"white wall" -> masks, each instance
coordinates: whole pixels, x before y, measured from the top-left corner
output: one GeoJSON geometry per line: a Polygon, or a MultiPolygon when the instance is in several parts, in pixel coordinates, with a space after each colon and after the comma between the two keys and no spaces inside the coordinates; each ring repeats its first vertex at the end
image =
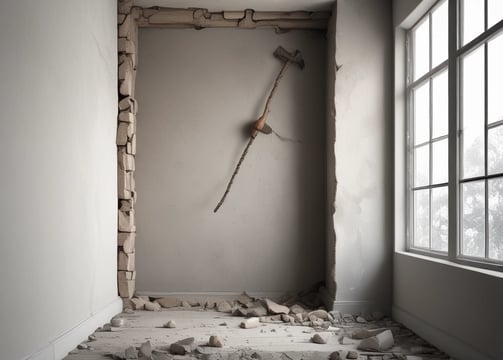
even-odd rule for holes
{"type": "Polygon", "coordinates": [[[462,266],[446,261],[428,258],[404,252],[406,243],[405,224],[405,150],[405,100],[404,96],[405,76],[405,30],[415,22],[432,4],[433,0],[408,0],[409,6],[404,6],[404,0],[394,0],[395,14],[395,205],[395,239],[393,295],[393,316],[431,343],[439,347],[454,357],[461,360],[503,359],[503,331],[499,323],[503,316],[503,275],[499,273],[462,266]]]}
{"type": "Polygon", "coordinates": [[[0,301],[0,349],[2,359],[20,359],[28,357],[48,359],[59,358],[88,335],[95,323],[96,316],[120,310],[116,285],[116,153],[115,144],[117,96],[116,63],[116,2],[97,0],[87,1],[51,0],[45,1],[7,0],[0,3],[0,123],[0,163],[2,167],[0,179],[0,267],[2,290],[0,301]]]}
{"type": "Polygon", "coordinates": [[[337,63],[342,66],[337,73],[335,94],[336,110],[336,133],[335,154],[337,185],[334,220],[336,239],[336,263],[335,276],[337,284],[335,309],[353,312],[379,310],[389,312],[391,300],[392,207],[392,173],[393,169],[392,152],[392,61],[391,2],[368,0],[339,0],[337,13],[336,54],[337,63]]]}
{"type": "Polygon", "coordinates": [[[139,40],[139,66],[137,82],[138,112],[138,142],[136,181],[139,196],[137,206],[137,290],[144,293],[187,292],[282,292],[302,289],[324,279],[325,219],[325,135],[325,81],[326,41],[323,33],[294,31],[280,35],[268,30],[205,29],[201,31],[191,30],[141,29],[139,40]],[[279,134],[303,141],[300,145],[281,141],[273,135],[259,135],[250,149],[226,201],[217,214],[213,211],[249,138],[248,127],[260,114],[272,83],[283,64],[271,54],[279,44],[290,50],[300,48],[307,64],[303,72],[293,66],[288,70],[272,103],[269,123],[279,134]]]}

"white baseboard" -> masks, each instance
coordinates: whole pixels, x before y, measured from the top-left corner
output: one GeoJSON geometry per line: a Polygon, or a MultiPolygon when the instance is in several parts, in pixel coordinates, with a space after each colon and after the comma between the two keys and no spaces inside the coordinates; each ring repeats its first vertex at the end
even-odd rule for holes
{"type": "Polygon", "coordinates": [[[342,313],[356,314],[367,313],[371,313],[375,311],[379,311],[386,315],[390,315],[389,313],[390,309],[390,305],[377,302],[373,301],[358,300],[354,301],[348,300],[335,300],[333,305],[333,309],[342,313]]]}
{"type": "Polygon", "coordinates": [[[475,359],[480,360],[495,360],[497,359],[482,353],[465,342],[428,323],[408,312],[394,305],[392,308],[392,315],[394,320],[402,324],[433,345],[445,352],[450,356],[459,360],[471,360],[475,359]]]}
{"type": "Polygon", "coordinates": [[[111,318],[121,312],[123,304],[121,298],[117,297],[114,301],[97,313],[91,315],[91,317],[85,320],[71,329],[67,331],[53,340],[45,347],[25,358],[25,360],[60,360],[67,356],[68,352],[74,349],[78,344],[87,339],[88,335],[94,332],[97,327],[101,326],[105,323],[109,322],[111,318]]]}

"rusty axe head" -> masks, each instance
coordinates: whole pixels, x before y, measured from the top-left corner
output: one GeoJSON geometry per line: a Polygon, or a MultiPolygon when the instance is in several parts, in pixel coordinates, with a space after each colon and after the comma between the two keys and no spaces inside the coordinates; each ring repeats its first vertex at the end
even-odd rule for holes
{"type": "Polygon", "coordinates": [[[304,60],[301,53],[298,49],[293,53],[291,53],[285,49],[281,46],[278,46],[276,50],[274,52],[274,56],[281,60],[285,62],[290,62],[297,65],[302,69],[304,68],[304,60]]]}

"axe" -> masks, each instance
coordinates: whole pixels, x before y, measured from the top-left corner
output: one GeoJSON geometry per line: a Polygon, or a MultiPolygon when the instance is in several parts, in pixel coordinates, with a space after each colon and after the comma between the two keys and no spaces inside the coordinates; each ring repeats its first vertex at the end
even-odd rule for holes
{"type": "Polygon", "coordinates": [[[274,56],[283,62],[283,65],[273,84],[273,86],[266,101],[263,113],[253,124],[251,129],[250,138],[241,156],[229,181],[222,197],[212,212],[216,213],[223,203],[229,192],[234,180],[247,153],[251,145],[259,132],[266,134],[270,134],[272,132],[272,128],[266,123],[270,110],[270,105],[273,97],[280,83],[290,64],[294,64],[303,69],[305,64],[302,56],[299,50],[295,50],[295,53],[290,53],[282,47],[280,45],[273,53],[274,56]]]}

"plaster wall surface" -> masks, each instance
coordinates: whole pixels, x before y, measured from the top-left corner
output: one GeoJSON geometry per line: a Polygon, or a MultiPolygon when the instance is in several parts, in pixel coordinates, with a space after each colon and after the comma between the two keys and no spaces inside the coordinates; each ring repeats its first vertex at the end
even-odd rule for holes
{"type": "Polygon", "coordinates": [[[324,279],[325,219],[325,105],[326,41],[323,33],[294,31],[280,35],[268,30],[245,31],[220,29],[190,30],[141,29],[139,37],[139,63],[137,83],[138,111],[136,181],[139,196],[137,204],[137,290],[144,293],[189,292],[280,292],[298,290],[324,279]],[[268,123],[281,135],[302,141],[299,143],[282,141],[273,135],[259,135],[251,147],[224,205],[215,215],[213,209],[223,193],[236,164],[248,140],[250,124],[260,115],[273,81],[283,64],[271,54],[279,44],[289,50],[301,49],[307,67],[302,71],[292,66],[286,73],[273,100],[268,123]]]}
{"type": "Polygon", "coordinates": [[[356,0],[338,0],[337,5],[336,60],[340,68],[336,75],[335,99],[336,113],[336,130],[335,155],[337,186],[334,221],[336,240],[336,262],[335,277],[337,284],[335,309],[353,312],[379,310],[390,312],[391,297],[392,251],[393,164],[392,149],[393,131],[392,102],[392,10],[390,1],[356,0]]]}
{"type": "Polygon", "coordinates": [[[405,216],[407,210],[405,199],[406,194],[405,175],[405,91],[405,31],[413,24],[433,5],[434,1],[428,0],[419,1],[415,0],[410,1],[396,0],[393,4],[395,12],[395,238],[393,294],[393,316],[433,344],[441,348],[452,356],[463,360],[480,359],[503,359],[502,331],[495,319],[503,319],[503,313],[501,305],[503,299],[503,274],[497,272],[472,268],[455,264],[451,262],[429,258],[405,252],[407,242],[405,216]]]}
{"type": "MultiPolygon", "coordinates": [[[[17,359],[34,358],[53,359],[59,357],[51,344],[117,300],[116,273],[116,149],[115,144],[117,100],[116,1],[47,0],[42,2],[23,0],[7,0],[0,3],[0,106],[2,110],[0,137],[0,163],[2,167],[0,179],[0,237],[1,241],[0,266],[2,294],[0,300],[0,346],[2,359],[17,359]]],[[[73,348],[77,343],[67,343],[63,348],[73,348]]]]}

